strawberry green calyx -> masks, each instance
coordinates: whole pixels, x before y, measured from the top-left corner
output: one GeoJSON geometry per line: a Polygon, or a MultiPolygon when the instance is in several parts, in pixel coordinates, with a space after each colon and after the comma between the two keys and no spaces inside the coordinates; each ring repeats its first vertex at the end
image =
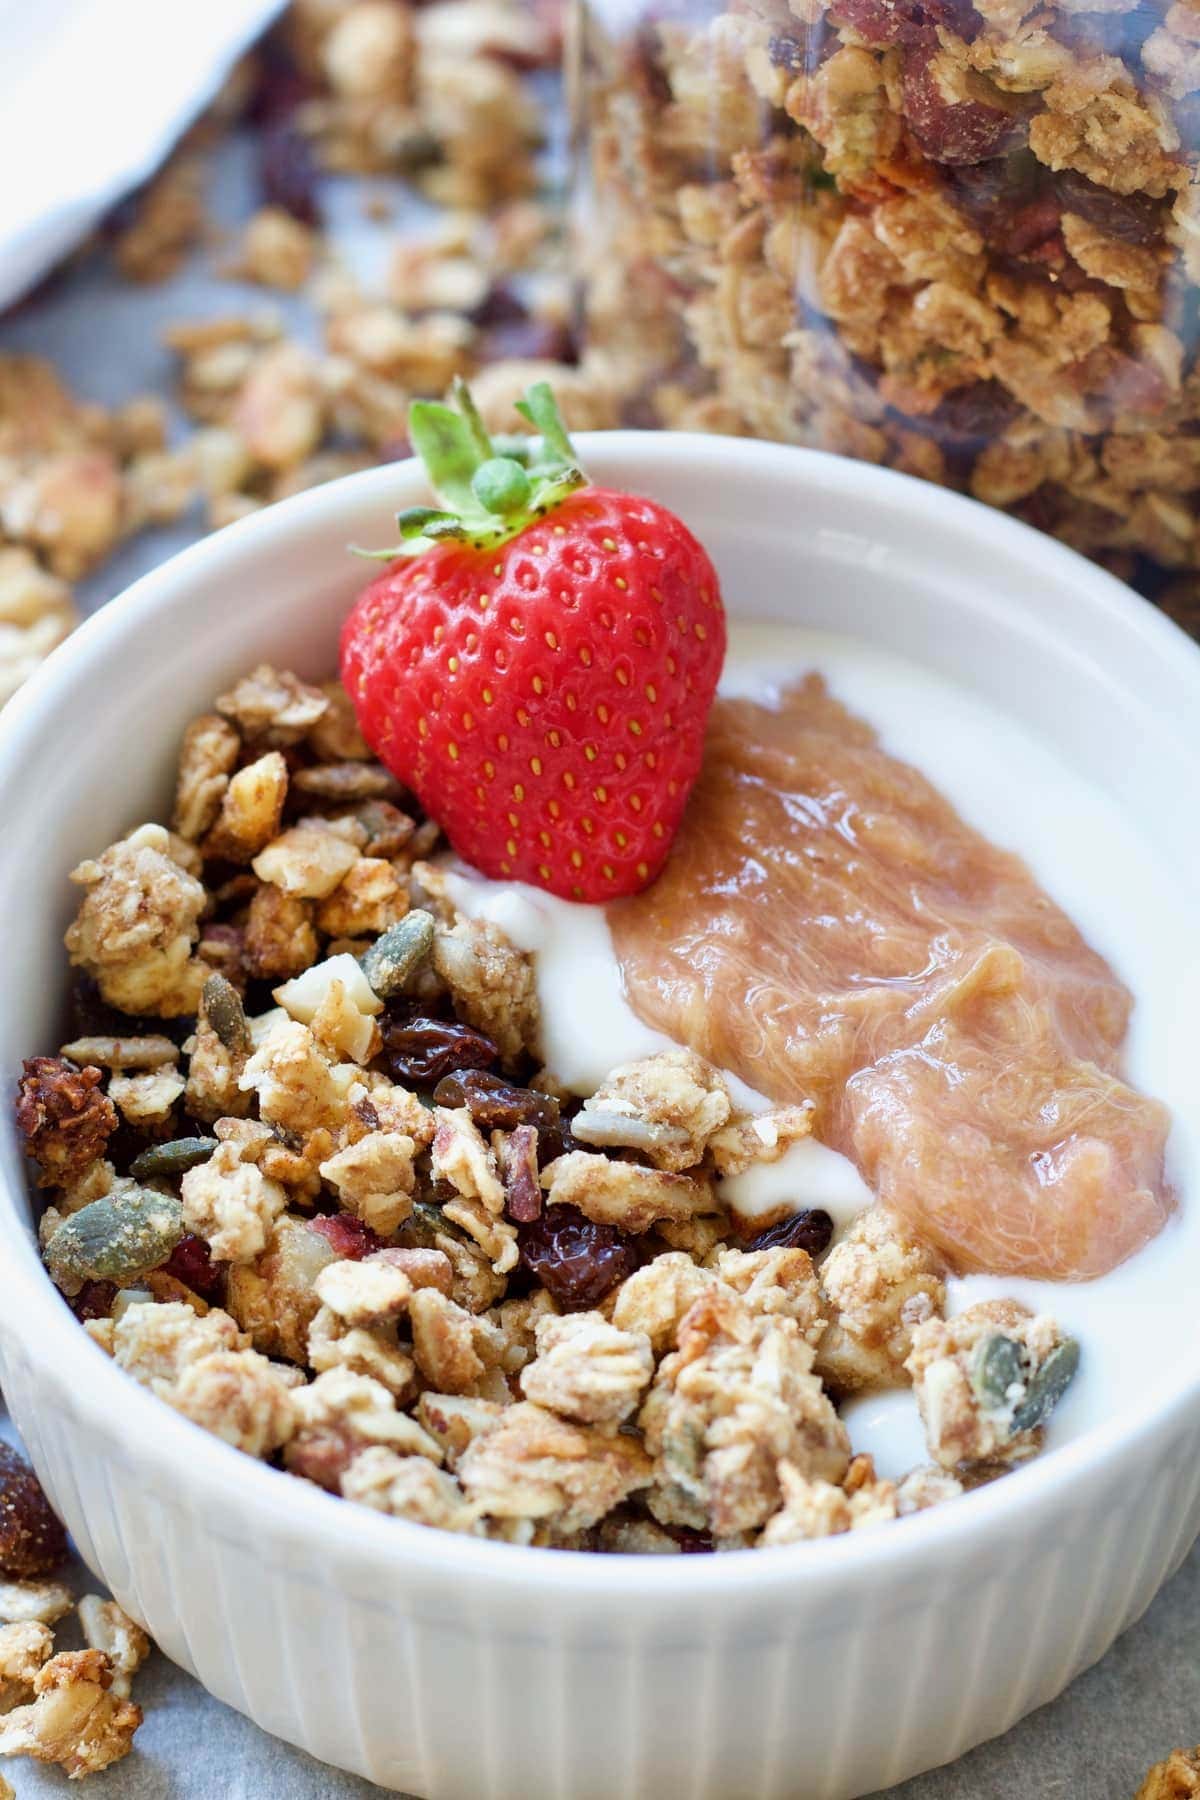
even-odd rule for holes
{"type": "Polygon", "coordinates": [[[425,465],[438,504],[408,509],[397,516],[402,543],[394,549],[370,554],[388,558],[418,555],[440,541],[454,540],[487,550],[497,547],[546,514],[586,481],[548,383],[533,384],[516,408],[540,434],[534,437],[507,436],[494,444],[484,425],[465,382],[457,378],[452,388],[453,405],[421,401],[412,403],[409,418],[410,439],[425,465]]]}

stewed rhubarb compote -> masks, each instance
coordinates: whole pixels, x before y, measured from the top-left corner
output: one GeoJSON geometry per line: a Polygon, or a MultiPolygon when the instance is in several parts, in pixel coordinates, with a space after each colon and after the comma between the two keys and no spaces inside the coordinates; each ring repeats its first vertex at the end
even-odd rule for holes
{"type": "Polygon", "coordinates": [[[1092,1279],[1114,1268],[1154,1236],[1172,1210],[1163,1170],[1168,1111],[1121,1078],[1122,1049],[1132,1004],[1127,988],[1015,856],[981,837],[921,773],[885,752],[872,728],[833,699],[820,677],[809,676],[770,708],[747,699],[719,699],[711,716],[703,771],[664,873],[649,890],[610,909],[612,932],[629,1000],[642,1019],[778,1101],[813,1101],[818,1135],[854,1160],[879,1199],[901,1211],[962,1270],[1065,1279],[1092,1279]]]}

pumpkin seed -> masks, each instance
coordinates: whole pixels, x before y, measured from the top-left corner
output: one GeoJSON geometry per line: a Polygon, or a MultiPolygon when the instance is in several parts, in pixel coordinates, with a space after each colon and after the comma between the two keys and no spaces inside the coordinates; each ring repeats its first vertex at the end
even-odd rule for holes
{"type": "Polygon", "coordinates": [[[203,1015],[227,1050],[236,1055],[248,1054],[251,1048],[250,1034],[242,1001],[237,991],[225,977],[214,973],[204,984],[201,1003],[203,1015]]]}
{"type": "Polygon", "coordinates": [[[1080,1347],[1076,1340],[1067,1337],[1046,1358],[1029,1382],[1025,1399],[1013,1415],[1012,1425],[1014,1433],[1029,1431],[1043,1424],[1066,1391],[1078,1369],[1080,1361],[1080,1347]]]}
{"type": "Polygon", "coordinates": [[[189,1137],[154,1145],[137,1155],[130,1167],[130,1173],[139,1180],[180,1175],[208,1160],[218,1147],[217,1139],[201,1137],[189,1137]]]}
{"type": "Polygon", "coordinates": [[[182,1208],[175,1197],[142,1188],[95,1200],[59,1224],[45,1247],[45,1262],[57,1286],[72,1294],[86,1281],[100,1279],[127,1282],[161,1265],[170,1255],[183,1233],[182,1208]]]}
{"type": "Polygon", "coordinates": [[[158,1068],[179,1060],[179,1048],[169,1037],[156,1034],[135,1037],[83,1036],[61,1047],[60,1054],[81,1065],[105,1066],[116,1072],[158,1068]]]}
{"type": "Polygon", "coordinates": [[[1014,1340],[1000,1332],[983,1339],[976,1350],[971,1371],[971,1380],[980,1399],[989,1407],[1002,1408],[1009,1404],[1010,1390],[1014,1385],[1025,1386],[1025,1364],[1021,1346],[1014,1340]]]}
{"type": "Polygon", "coordinates": [[[369,984],[380,998],[386,999],[402,991],[411,976],[429,955],[433,943],[435,926],[433,917],[426,911],[414,909],[377,939],[358,961],[369,984]]]}

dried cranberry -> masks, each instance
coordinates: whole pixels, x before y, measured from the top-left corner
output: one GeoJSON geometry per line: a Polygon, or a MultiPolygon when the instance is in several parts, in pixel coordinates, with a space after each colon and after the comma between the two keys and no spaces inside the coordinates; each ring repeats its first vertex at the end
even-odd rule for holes
{"type": "Polygon", "coordinates": [[[905,49],[901,80],[903,114],[922,151],[941,164],[973,164],[1000,157],[1023,141],[1027,133],[1027,120],[1023,111],[976,99],[949,103],[943,93],[933,66],[938,52],[936,44],[918,43],[905,49]]]}
{"type": "Polygon", "coordinates": [[[266,127],[260,135],[260,183],[264,201],[285,211],[304,224],[315,226],[320,223],[320,208],[317,193],[317,170],[308,141],[285,118],[266,127]]]}
{"type": "Polygon", "coordinates": [[[372,1228],[351,1214],[341,1213],[314,1217],[309,1221],[310,1227],[324,1237],[340,1259],[360,1260],[382,1248],[382,1241],[372,1228]]]}
{"type": "Polygon", "coordinates": [[[851,28],[860,36],[875,44],[915,43],[934,39],[938,27],[942,27],[971,42],[981,28],[982,20],[969,0],[837,0],[829,15],[834,24],[851,28]]]}
{"type": "Polygon", "coordinates": [[[1120,195],[1093,182],[1073,171],[1063,171],[1055,177],[1054,185],[1060,211],[1078,215],[1088,220],[1108,237],[1133,245],[1146,246],[1155,244],[1162,236],[1163,208],[1160,202],[1143,193],[1120,195]]]}
{"type": "Polygon", "coordinates": [[[751,1252],[775,1248],[799,1248],[808,1252],[810,1256],[817,1256],[827,1248],[832,1238],[834,1226],[831,1216],[821,1208],[802,1210],[759,1232],[750,1239],[745,1248],[751,1252]]]}
{"type": "Polygon", "coordinates": [[[584,1310],[596,1306],[610,1290],[634,1271],[638,1261],[632,1240],[614,1226],[595,1223],[570,1204],[559,1204],[544,1208],[538,1220],[519,1226],[518,1240],[521,1264],[541,1282],[558,1305],[567,1310],[584,1310]]]}
{"type": "Polygon", "coordinates": [[[50,1574],[66,1560],[67,1546],[65,1530],[53,1511],[31,1467],[11,1446],[0,1441],[0,1577],[22,1580],[50,1574]]]}
{"type": "Polygon", "coordinates": [[[559,1103],[551,1097],[534,1090],[509,1084],[497,1075],[478,1069],[460,1069],[441,1079],[434,1091],[433,1098],[438,1105],[453,1108],[467,1107],[474,1121],[481,1129],[510,1131],[522,1125],[533,1125],[541,1129],[557,1129],[560,1122],[559,1103]]]}
{"type": "Polygon", "coordinates": [[[408,1008],[402,1008],[397,1017],[391,1008],[385,1016],[382,1029],[385,1056],[394,1079],[407,1084],[434,1084],[452,1072],[465,1069],[491,1069],[499,1060],[499,1052],[492,1040],[465,1024],[433,1018],[423,1014],[411,1015],[408,1008]]]}
{"type": "Polygon", "coordinates": [[[73,1299],[69,1302],[72,1311],[81,1322],[109,1317],[117,1291],[116,1284],[106,1280],[90,1280],[85,1282],[73,1299]]]}
{"type": "Polygon", "coordinates": [[[211,1296],[221,1289],[225,1278],[225,1268],[214,1263],[210,1248],[206,1241],[195,1234],[185,1233],[180,1239],[167,1262],[163,1266],[163,1272],[172,1276],[202,1296],[211,1296]]]}

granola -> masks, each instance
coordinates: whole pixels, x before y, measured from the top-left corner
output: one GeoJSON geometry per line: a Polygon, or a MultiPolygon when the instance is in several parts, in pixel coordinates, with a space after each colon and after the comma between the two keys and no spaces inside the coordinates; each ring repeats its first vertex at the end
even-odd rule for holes
{"type": "MultiPolygon", "coordinates": [[[[720,1072],[695,1053],[675,1049],[615,1068],[591,1095],[573,1097],[541,1065],[538,990],[530,957],[456,909],[433,823],[378,795],[347,801],[347,770],[373,775],[339,688],[262,664],[227,690],[182,734],[172,831],[148,824],[75,872],[87,890],[66,945],[108,1004],[105,1025],[26,1065],[17,1112],[48,1203],[40,1231],[48,1270],[115,1365],[196,1425],[343,1498],[399,1518],[505,1542],[639,1554],[781,1545],[881,1524],[946,1501],[1032,1451],[1078,1353],[1051,1322],[999,1301],[947,1319],[943,1263],[893,1215],[874,1205],[837,1231],[826,1213],[783,1209],[756,1230],[729,1207],[724,1180],[777,1159],[814,1129],[809,1104],[744,1115],[720,1072]],[[893,1483],[854,1452],[838,1407],[856,1389],[912,1384],[931,1458],[893,1483]]],[[[26,1658],[21,1745],[48,1742],[35,1686],[53,1660],[37,1632],[71,1602],[52,1585],[0,1591],[14,1662],[26,1658]]],[[[107,1682],[88,1677],[88,1717],[121,1736],[121,1704],[145,1643],[99,1601],[85,1603],[85,1633],[107,1682]]]]}
{"type": "Polygon", "coordinates": [[[892,0],[717,0],[685,10],[585,8],[583,118],[589,134],[587,231],[578,241],[585,270],[590,362],[603,362],[628,422],[757,435],[838,451],[946,484],[1005,508],[1128,574],[1194,569],[1200,556],[1194,508],[1178,501],[1200,486],[1193,454],[1197,391],[1191,302],[1197,267],[1195,113],[1200,74],[1193,17],[1186,5],[1082,9],[1064,0],[1040,8],[962,3],[912,8],[892,0]]]}

